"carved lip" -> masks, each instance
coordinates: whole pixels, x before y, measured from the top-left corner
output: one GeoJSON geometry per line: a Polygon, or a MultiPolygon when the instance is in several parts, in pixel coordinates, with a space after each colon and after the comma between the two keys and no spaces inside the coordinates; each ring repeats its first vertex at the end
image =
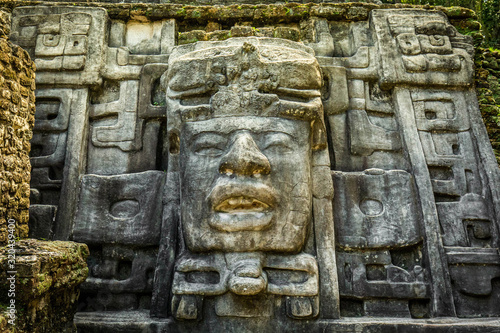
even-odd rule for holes
{"type": "Polygon", "coordinates": [[[244,231],[256,231],[265,229],[271,225],[273,218],[273,211],[276,206],[277,200],[276,192],[270,187],[264,184],[258,183],[249,183],[231,182],[226,184],[216,185],[207,198],[212,204],[212,208],[215,213],[209,220],[209,225],[215,229],[227,232],[244,231]]]}
{"type": "Polygon", "coordinates": [[[231,197],[225,200],[214,207],[214,210],[218,212],[230,213],[235,212],[261,212],[266,210],[271,206],[255,198],[244,196],[239,196],[237,197],[231,197]]]}
{"type": "Polygon", "coordinates": [[[272,210],[276,204],[276,195],[274,190],[270,187],[264,184],[258,183],[242,183],[229,183],[222,185],[216,185],[208,196],[208,198],[212,204],[212,209],[217,212],[231,213],[252,212],[262,212],[272,210]]]}
{"type": "Polygon", "coordinates": [[[211,227],[218,230],[226,232],[251,231],[258,231],[266,229],[272,224],[273,218],[273,212],[252,212],[248,213],[244,212],[228,213],[219,212],[210,217],[208,222],[211,227]]]}

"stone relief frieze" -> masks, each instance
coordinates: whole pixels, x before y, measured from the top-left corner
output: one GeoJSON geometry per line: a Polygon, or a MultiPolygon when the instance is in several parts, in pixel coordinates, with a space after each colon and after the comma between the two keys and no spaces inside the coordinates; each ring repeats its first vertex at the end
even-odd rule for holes
{"type": "Polygon", "coordinates": [[[107,15],[105,10],[101,8],[90,8],[57,6],[58,7],[21,7],[17,9],[12,22],[12,41],[26,49],[35,62],[38,69],[37,74],[37,84],[73,84],[77,82],[81,85],[96,84],[100,79],[100,70],[102,66],[102,55],[104,51],[104,37],[103,32],[107,23],[107,15]]]}
{"type": "Polygon", "coordinates": [[[436,85],[452,86],[457,85],[468,85],[472,82],[473,72],[472,68],[471,55],[458,44],[452,47],[452,42],[458,33],[454,27],[448,23],[446,16],[442,13],[437,12],[424,14],[418,11],[401,9],[403,10],[376,10],[373,14],[373,20],[377,37],[385,45],[379,49],[382,56],[381,80],[383,84],[392,85],[396,83],[425,84],[431,81],[436,85]]]}
{"type": "MultiPolygon", "coordinates": [[[[173,17],[128,17],[94,6],[19,6],[13,11],[12,40],[27,49],[37,64],[37,107],[31,157],[32,167],[30,229],[39,237],[80,241],[90,245],[89,277],[82,287],[78,328],[115,330],[114,324],[126,317],[143,316],[145,325],[171,331],[246,330],[267,332],[277,322],[283,330],[331,328],[353,317],[405,318],[411,320],[445,317],[498,317],[500,264],[498,232],[500,219],[499,176],[485,134],[472,85],[472,41],[457,32],[442,12],[426,9],[372,9],[366,19],[332,20],[321,17],[303,17],[292,23],[252,28],[252,23],[185,21],[173,17]]],[[[124,327],[136,327],[131,318],[124,327]]]]}

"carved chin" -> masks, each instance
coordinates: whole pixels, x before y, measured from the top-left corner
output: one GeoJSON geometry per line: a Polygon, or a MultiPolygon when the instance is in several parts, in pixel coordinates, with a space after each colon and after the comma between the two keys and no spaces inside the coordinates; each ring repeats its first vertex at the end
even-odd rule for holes
{"type": "Polygon", "coordinates": [[[211,227],[218,230],[227,232],[250,231],[259,231],[268,228],[272,223],[274,214],[273,212],[255,211],[248,212],[238,211],[233,212],[214,212],[209,221],[210,228],[211,227]]]}

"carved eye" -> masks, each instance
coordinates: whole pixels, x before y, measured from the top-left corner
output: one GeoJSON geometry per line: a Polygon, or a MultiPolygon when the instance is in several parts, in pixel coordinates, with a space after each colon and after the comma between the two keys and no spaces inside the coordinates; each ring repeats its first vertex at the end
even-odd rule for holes
{"type": "Polygon", "coordinates": [[[283,133],[274,133],[266,136],[263,147],[263,151],[274,154],[285,154],[293,152],[294,147],[294,143],[292,138],[288,135],[283,133]]]}
{"type": "Polygon", "coordinates": [[[288,153],[292,151],[292,148],[285,144],[283,143],[277,142],[268,145],[263,149],[267,152],[278,154],[283,154],[288,153]]]}
{"type": "Polygon", "coordinates": [[[197,137],[193,143],[192,148],[195,154],[203,156],[209,156],[214,157],[222,155],[224,152],[224,148],[227,140],[223,137],[215,134],[204,134],[197,137]]]}
{"type": "Polygon", "coordinates": [[[214,157],[222,155],[224,151],[221,149],[217,147],[210,147],[206,146],[208,147],[199,147],[195,149],[195,153],[199,155],[206,156],[210,156],[214,157]]]}

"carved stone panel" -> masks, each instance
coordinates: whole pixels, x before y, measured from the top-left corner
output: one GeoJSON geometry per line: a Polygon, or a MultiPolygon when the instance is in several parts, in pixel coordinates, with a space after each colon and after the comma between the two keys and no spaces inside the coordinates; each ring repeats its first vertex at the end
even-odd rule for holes
{"type": "MultiPolygon", "coordinates": [[[[336,272],[325,270],[332,265],[323,261],[327,256],[312,256],[316,249],[308,247],[312,236],[310,232],[313,222],[320,226],[331,219],[331,187],[325,187],[329,178],[328,160],[324,150],[326,145],[319,88],[321,83],[320,69],[310,49],[295,43],[277,40],[244,38],[220,43],[208,43],[180,48],[171,56],[167,76],[167,129],[169,133],[169,168],[181,170],[171,176],[179,176],[181,203],[179,217],[186,247],[176,261],[172,285],[171,314],[179,320],[199,320],[213,301],[217,317],[275,317],[283,310],[291,318],[304,319],[317,317],[321,310],[331,308],[330,304],[321,305],[320,281],[336,281],[336,272]],[[325,276],[319,279],[320,270],[325,276]]],[[[325,285],[323,292],[327,300],[331,287],[325,285]]],[[[316,242],[329,246],[319,237],[316,242]]]]}
{"type": "Polygon", "coordinates": [[[32,167],[31,184],[31,195],[30,222],[31,234],[36,237],[51,238],[55,231],[55,221],[64,179],[64,171],[66,164],[68,133],[71,109],[78,107],[77,95],[70,89],[38,89],[36,93],[36,105],[38,111],[35,115],[35,123],[30,159],[32,167]]]}
{"type": "Polygon", "coordinates": [[[37,73],[36,80],[37,84],[58,84],[81,85],[98,84],[100,79],[100,69],[103,63],[102,58],[104,47],[104,31],[107,24],[107,12],[101,8],[91,8],[58,6],[56,7],[20,7],[15,9],[13,21],[12,40],[27,50],[34,60],[37,67],[37,73]]]}
{"type": "Polygon", "coordinates": [[[473,76],[473,63],[470,55],[464,48],[452,47],[452,43],[461,36],[449,22],[443,13],[427,11],[404,9],[392,10],[373,10],[372,20],[380,47],[379,51],[381,55],[380,78],[384,85],[392,86],[396,84],[406,83],[424,85],[466,86],[471,84],[473,76]]]}
{"type": "Polygon", "coordinates": [[[333,172],[334,187],[336,190],[334,200],[334,219],[336,223],[336,236],[337,246],[349,249],[379,249],[389,247],[399,247],[412,245],[422,241],[419,214],[415,197],[415,190],[413,180],[410,174],[404,171],[397,170],[385,171],[378,169],[369,169],[362,173],[351,173],[333,172]]]}
{"type": "Polygon", "coordinates": [[[75,216],[75,224],[73,232],[73,240],[93,244],[109,243],[130,245],[135,244],[143,246],[157,245],[159,241],[161,206],[161,193],[165,177],[165,173],[158,171],[148,171],[146,172],[127,175],[109,176],[85,175],[82,180],[82,189],[77,212],[75,216]]]}
{"type": "Polygon", "coordinates": [[[105,245],[101,249],[90,246],[91,254],[88,260],[89,270],[89,276],[86,281],[81,287],[80,306],[82,311],[123,310],[144,309],[150,307],[157,250],[153,247],[139,249],[116,245],[105,245]]]}
{"type": "MultiPolygon", "coordinates": [[[[498,317],[499,279],[500,176],[488,143],[472,86],[473,71],[471,39],[458,33],[445,14],[434,9],[371,4],[284,4],[199,7],[170,4],[87,4],[81,1],[68,5],[13,3],[12,39],[27,50],[37,65],[37,107],[31,154],[31,231],[37,237],[89,243],[89,278],[82,287],[77,325],[82,332],[113,332],[306,331],[359,332],[458,329],[473,332],[498,332],[497,319],[472,321],[471,317],[498,317]]],[[[0,167],[9,168],[8,159],[0,167]]]]}

